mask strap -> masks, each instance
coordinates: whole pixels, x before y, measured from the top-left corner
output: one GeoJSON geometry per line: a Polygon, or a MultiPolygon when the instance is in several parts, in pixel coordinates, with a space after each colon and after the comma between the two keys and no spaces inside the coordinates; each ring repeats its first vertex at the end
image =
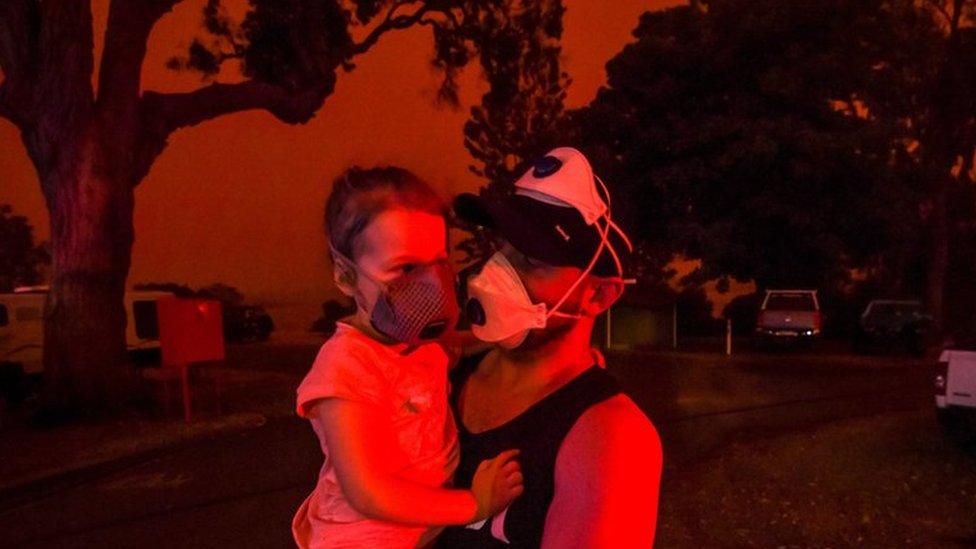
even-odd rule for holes
{"type": "Polygon", "coordinates": [[[632,252],[634,248],[631,241],[627,235],[613,220],[610,212],[611,204],[611,200],[609,191],[607,187],[599,176],[594,175],[595,179],[599,184],[604,194],[607,207],[607,211],[604,219],[609,223],[610,227],[621,237],[628,249],[628,250],[632,252]]]}
{"type": "MultiPolygon", "coordinates": [[[[337,257],[343,263],[345,264],[345,268],[353,271],[357,277],[360,276],[368,280],[373,284],[382,289],[386,286],[365,272],[358,268],[354,261],[335,248],[330,241],[329,246],[330,250],[334,257],[333,262],[337,257]]],[[[371,313],[371,308],[366,311],[371,313]]],[[[358,295],[358,290],[355,290],[358,295]]]]}
{"type": "MultiPolygon", "coordinates": [[[[606,207],[606,211],[603,219],[607,226],[604,232],[609,233],[609,228],[613,228],[618,234],[622,236],[629,250],[632,251],[632,247],[628,238],[616,224],[612,221],[612,203],[611,196],[607,187],[600,177],[594,174],[594,178],[603,192],[606,207]]],[[[619,275],[623,276],[623,267],[619,257],[613,245],[609,243],[609,235],[601,233],[602,238],[606,239],[607,249],[609,251],[617,269],[619,275]]]]}
{"type": "Polygon", "coordinates": [[[609,231],[609,224],[602,231],[598,225],[594,226],[601,237],[600,244],[586,268],[583,272],[564,294],[562,298],[557,302],[547,314],[547,317],[552,316],[557,316],[573,318],[580,318],[582,315],[576,314],[563,313],[557,310],[569,297],[576,288],[589,274],[595,266],[601,255],[604,249],[608,247],[608,242],[607,238],[609,231]]]}
{"type": "Polygon", "coordinates": [[[338,263],[334,260],[338,259],[343,264],[343,268],[355,271],[357,275],[359,274],[354,262],[348,257],[334,247],[330,241],[329,246],[330,251],[333,256],[333,263],[338,263]]]}
{"type": "Polygon", "coordinates": [[[601,229],[598,219],[594,224],[597,231],[601,238],[600,244],[589,264],[581,275],[546,315],[574,318],[581,318],[579,314],[564,313],[558,310],[576,288],[590,273],[598,261],[605,248],[610,252],[618,271],[618,277],[623,277],[623,266],[613,245],[609,243],[609,233],[612,228],[623,240],[629,251],[633,251],[633,246],[629,238],[624,232],[611,218],[611,202],[609,190],[600,178],[594,174],[594,178],[598,183],[603,192],[605,202],[607,207],[606,212],[602,218],[605,224],[601,229]]]}

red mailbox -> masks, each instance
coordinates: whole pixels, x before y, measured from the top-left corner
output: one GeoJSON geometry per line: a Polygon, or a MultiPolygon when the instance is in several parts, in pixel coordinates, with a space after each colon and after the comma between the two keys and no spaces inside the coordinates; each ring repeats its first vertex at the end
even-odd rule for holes
{"type": "MultiPolygon", "coordinates": [[[[153,378],[164,382],[164,389],[168,392],[168,380],[180,379],[182,387],[182,396],[185,419],[188,423],[192,419],[190,380],[190,368],[192,364],[213,361],[219,361],[225,359],[225,351],[221,305],[219,301],[213,300],[168,296],[157,299],[157,315],[159,323],[159,338],[162,355],[162,368],[151,374],[153,378]]],[[[219,407],[219,377],[214,378],[217,395],[217,402],[219,407]]]]}
{"type": "Polygon", "coordinates": [[[223,360],[225,356],[221,306],[220,301],[170,296],[157,299],[157,311],[159,322],[159,339],[162,352],[162,362],[164,367],[185,365],[196,362],[223,360]]]}

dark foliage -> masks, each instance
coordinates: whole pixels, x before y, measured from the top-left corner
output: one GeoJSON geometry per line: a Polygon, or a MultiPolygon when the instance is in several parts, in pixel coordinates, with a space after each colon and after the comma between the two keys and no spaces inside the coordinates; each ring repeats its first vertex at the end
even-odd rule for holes
{"type": "Polygon", "coordinates": [[[0,205],[0,292],[8,292],[19,286],[34,285],[42,282],[42,268],[50,263],[50,257],[44,245],[35,245],[33,235],[33,229],[26,218],[12,213],[12,208],[8,205],[0,205]]]}

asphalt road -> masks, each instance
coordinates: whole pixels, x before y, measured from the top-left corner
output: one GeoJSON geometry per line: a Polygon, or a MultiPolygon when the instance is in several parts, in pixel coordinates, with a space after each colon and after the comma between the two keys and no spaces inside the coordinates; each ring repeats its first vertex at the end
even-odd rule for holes
{"type": "MultiPolygon", "coordinates": [[[[81,482],[52,488],[26,502],[0,503],[0,547],[144,548],[149,547],[287,547],[291,545],[290,526],[291,515],[314,484],[321,457],[314,434],[302,420],[276,420],[242,433],[204,440],[81,482]]],[[[657,426],[664,442],[666,466],[662,497],[674,488],[668,482],[668,472],[705,458],[734,442],[803,430],[842,419],[931,406],[931,366],[897,357],[860,358],[841,355],[789,353],[728,358],[703,354],[657,353],[609,355],[610,368],[657,426]]]]}

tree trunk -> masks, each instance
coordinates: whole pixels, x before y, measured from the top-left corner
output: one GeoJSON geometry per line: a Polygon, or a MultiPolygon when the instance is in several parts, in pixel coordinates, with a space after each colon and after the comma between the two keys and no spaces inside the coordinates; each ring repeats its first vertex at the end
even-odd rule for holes
{"type": "Polygon", "coordinates": [[[932,317],[931,333],[937,337],[942,334],[944,321],[944,300],[946,275],[949,259],[949,245],[947,201],[946,170],[933,170],[932,176],[934,179],[931,188],[932,211],[929,235],[928,258],[926,273],[926,304],[932,317]]]}
{"type": "Polygon", "coordinates": [[[929,240],[929,252],[926,276],[926,302],[933,319],[931,331],[934,336],[943,336],[945,287],[949,260],[949,240],[948,195],[952,183],[951,172],[959,157],[962,136],[960,124],[967,118],[967,104],[966,78],[959,72],[967,60],[963,53],[959,30],[967,0],[951,0],[950,7],[945,55],[931,91],[929,110],[931,125],[922,135],[923,159],[926,163],[932,206],[929,240]]]}
{"type": "Polygon", "coordinates": [[[133,240],[133,188],[126,182],[120,181],[102,142],[96,123],[72,143],[64,143],[57,167],[46,174],[43,181],[51,219],[52,279],[46,310],[44,345],[44,359],[47,387],[44,410],[58,414],[95,414],[112,411],[125,402],[132,377],[125,363],[125,341],[126,315],[123,302],[133,240]]]}
{"type": "Polygon", "coordinates": [[[307,123],[334,89],[337,69],[368,50],[386,32],[419,24],[433,7],[425,4],[411,15],[395,15],[403,3],[396,2],[363,42],[340,45],[326,57],[327,69],[319,80],[300,89],[252,79],[233,84],[213,83],[188,93],[141,92],[140,78],[148,38],[156,22],[181,0],[110,1],[96,97],[92,83],[94,65],[91,0],[0,1],[0,115],[16,124],[39,177],[50,216],[52,269],[51,288],[45,308],[44,363],[47,381],[41,420],[61,421],[79,412],[87,414],[110,411],[125,403],[132,376],[125,362],[126,338],[125,285],[132,257],[134,187],[144,178],[172,132],[227,114],[261,108],[289,124],[307,123]]]}

